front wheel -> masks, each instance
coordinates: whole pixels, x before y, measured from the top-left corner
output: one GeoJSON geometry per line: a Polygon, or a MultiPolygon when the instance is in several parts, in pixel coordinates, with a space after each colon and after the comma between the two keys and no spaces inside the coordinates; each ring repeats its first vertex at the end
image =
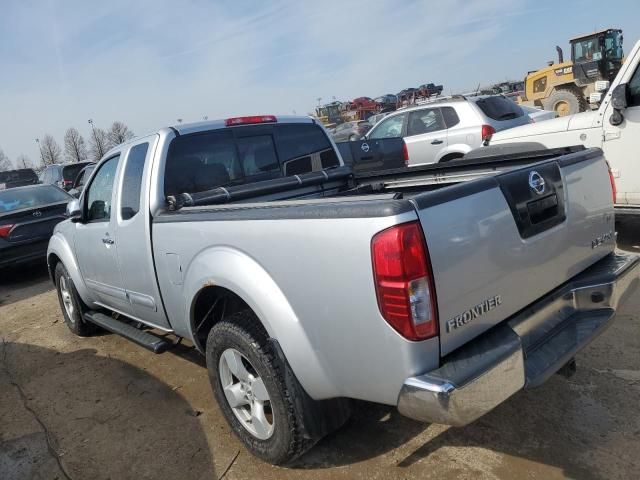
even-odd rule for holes
{"type": "Polygon", "coordinates": [[[98,329],[95,325],[84,320],[82,315],[89,309],[80,298],[69,274],[65,266],[60,261],[56,266],[54,274],[55,282],[59,300],[65,323],[72,332],[79,336],[90,336],[98,329]]]}

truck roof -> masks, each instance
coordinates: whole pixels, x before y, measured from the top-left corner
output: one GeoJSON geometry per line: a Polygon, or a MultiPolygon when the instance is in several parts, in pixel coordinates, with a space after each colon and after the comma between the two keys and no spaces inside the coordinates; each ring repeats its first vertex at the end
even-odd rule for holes
{"type": "Polygon", "coordinates": [[[580,35],[574,37],[569,39],[570,43],[571,42],[587,37],[595,36],[597,35],[606,33],[610,31],[621,31],[620,29],[612,28],[606,28],[608,29],[604,29],[580,35]]]}
{"type": "MultiPolygon", "coordinates": [[[[226,128],[226,119],[217,119],[215,120],[210,120],[186,124],[182,123],[169,127],[181,134],[198,133],[196,132],[218,129],[226,128]]],[[[275,115],[276,123],[313,123],[314,121],[311,117],[307,116],[291,115],[275,115]]]]}

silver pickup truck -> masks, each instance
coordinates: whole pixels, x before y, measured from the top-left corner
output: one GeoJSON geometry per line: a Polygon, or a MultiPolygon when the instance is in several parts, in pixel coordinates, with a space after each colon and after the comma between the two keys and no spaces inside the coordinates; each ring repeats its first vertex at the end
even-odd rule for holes
{"type": "MultiPolygon", "coordinates": [[[[116,147],[99,162],[79,199],[68,204],[70,219],[58,225],[48,247],[48,265],[66,322],[73,333],[86,336],[101,328],[118,333],[159,354],[183,338],[205,355],[214,394],[228,423],[252,453],[272,463],[289,463],[349,417],[352,398],[396,406],[402,414],[417,420],[461,426],[473,421],[522,389],[536,386],[573,360],[575,354],[610,325],[619,304],[638,282],[638,257],[614,253],[615,242],[612,191],[606,163],[599,149],[584,149],[564,155],[533,156],[508,169],[510,158],[484,159],[483,169],[494,172],[464,183],[455,172],[451,184],[387,181],[384,175],[362,179],[355,177],[322,127],[309,117],[255,116],[176,126],[116,147]]],[[[440,165],[439,181],[448,170],[460,167],[440,165]]]]}

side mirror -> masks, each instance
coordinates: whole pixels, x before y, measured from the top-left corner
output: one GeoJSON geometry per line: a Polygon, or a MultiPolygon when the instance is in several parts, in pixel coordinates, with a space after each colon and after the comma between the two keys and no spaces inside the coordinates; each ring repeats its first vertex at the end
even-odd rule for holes
{"type": "Polygon", "coordinates": [[[628,84],[624,83],[616,86],[612,93],[612,105],[614,109],[619,110],[623,110],[627,108],[627,102],[628,84]]]}
{"type": "Polygon", "coordinates": [[[68,202],[66,209],[66,215],[70,218],[72,222],[76,223],[81,221],[82,216],[82,212],[79,199],[73,199],[68,202]]]}
{"type": "Polygon", "coordinates": [[[623,113],[621,112],[627,108],[627,102],[628,86],[625,82],[624,84],[620,84],[615,87],[612,92],[612,98],[611,103],[614,110],[609,120],[610,124],[614,126],[620,125],[624,120],[623,113]]]}

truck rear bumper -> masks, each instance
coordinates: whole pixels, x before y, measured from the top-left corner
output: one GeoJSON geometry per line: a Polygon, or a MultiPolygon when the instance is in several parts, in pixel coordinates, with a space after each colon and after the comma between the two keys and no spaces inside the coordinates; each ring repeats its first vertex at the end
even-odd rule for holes
{"type": "Polygon", "coordinates": [[[403,415],[421,421],[459,426],[468,424],[491,410],[521,389],[538,386],[556,372],[610,325],[617,309],[638,286],[640,274],[640,257],[632,254],[613,253],[504,322],[445,357],[440,368],[405,380],[398,399],[398,409],[403,415]]]}

